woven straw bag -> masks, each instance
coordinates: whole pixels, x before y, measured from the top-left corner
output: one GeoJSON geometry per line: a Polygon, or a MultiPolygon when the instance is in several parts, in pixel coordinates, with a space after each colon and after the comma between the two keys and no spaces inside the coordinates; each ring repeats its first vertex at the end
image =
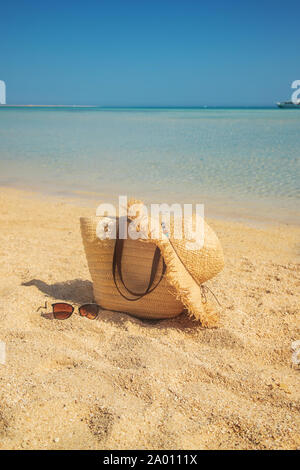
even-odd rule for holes
{"type": "Polygon", "coordinates": [[[96,229],[99,218],[95,217],[81,218],[81,232],[89,269],[93,283],[94,297],[96,301],[103,309],[125,312],[141,318],[156,319],[171,318],[180,314],[184,307],[181,301],[177,299],[176,291],[164,275],[164,263],[162,257],[156,259],[157,263],[152,284],[149,286],[156,250],[156,244],[129,239],[124,240],[121,269],[122,277],[127,289],[124,288],[117,269],[114,277],[114,259],[116,244],[116,240],[100,240],[96,235],[96,229]],[[148,287],[148,292],[142,296],[132,295],[132,293],[145,293],[148,287]]]}
{"type": "MultiPolygon", "coordinates": [[[[157,219],[149,219],[147,239],[134,240],[130,239],[124,240],[121,250],[118,246],[118,240],[111,239],[101,240],[97,237],[97,226],[102,217],[81,218],[81,231],[87,259],[93,283],[95,301],[105,309],[126,312],[139,317],[156,319],[176,317],[185,308],[188,313],[205,327],[214,327],[218,325],[219,319],[219,314],[207,299],[206,292],[210,290],[203,283],[217,275],[224,268],[224,257],[222,247],[217,236],[210,226],[203,220],[203,239],[201,243],[190,244],[190,236],[176,237],[176,226],[182,223],[182,233],[184,234],[184,220],[171,219],[168,227],[159,222],[160,230],[160,237],[152,237],[151,226],[157,219]]],[[[141,201],[133,201],[128,204],[129,211],[135,205],[142,205],[141,201]]],[[[128,221],[134,221],[139,222],[139,216],[129,215],[128,221]]],[[[194,214],[191,220],[196,220],[194,214]]]]}

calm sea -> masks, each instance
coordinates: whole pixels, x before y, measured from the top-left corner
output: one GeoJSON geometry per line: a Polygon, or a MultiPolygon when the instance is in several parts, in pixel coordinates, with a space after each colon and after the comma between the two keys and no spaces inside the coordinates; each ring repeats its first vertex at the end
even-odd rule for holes
{"type": "Polygon", "coordinates": [[[113,201],[119,193],[142,198],[147,202],[191,202],[205,203],[209,214],[236,217],[250,217],[299,223],[300,169],[300,110],[262,109],[199,109],[141,108],[137,109],[71,108],[0,108],[0,185],[6,185],[36,189],[59,194],[92,194],[102,200],[113,201]]]}

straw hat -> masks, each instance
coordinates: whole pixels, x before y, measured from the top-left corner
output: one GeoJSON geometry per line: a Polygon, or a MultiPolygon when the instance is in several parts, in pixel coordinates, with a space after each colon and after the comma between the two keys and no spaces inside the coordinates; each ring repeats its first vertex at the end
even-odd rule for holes
{"type": "MultiPolygon", "coordinates": [[[[201,322],[202,326],[209,327],[216,326],[218,322],[218,314],[207,300],[204,294],[203,283],[217,275],[224,268],[224,260],[223,251],[219,239],[209,225],[203,219],[203,236],[201,245],[185,236],[184,221],[180,220],[183,235],[181,239],[176,238],[178,227],[178,222],[175,218],[171,217],[167,228],[159,221],[148,218],[147,237],[136,240],[126,240],[129,252],[123,254],[125,272],[129,275],[133,264],[139,273],[133,273],[133,281],[137,282],[149,274],[149,262],[157,245],[164,260],[166,267],[163,281],[158,288],[137,302],[127,302],[116,292],[111,273],[111,265],[115,240],[100,240],[96,237],[97,223],[102,218],[81,218],[81,230],[89,267],[94,284],[95,299],[105,308],[124,311],[140,317],[153,318],[165,318],[178,315],[184,307],[190,315],[201,322]],[[159,237],[152,238],[153,226],[159,227],[159,237]],[[144,266],[142,259],[137,250],[144,249],[143,257],[148,267],[144,266]],[[139,257],[138,261],[131,258],[126,268],[126,260],[135,255],[139,257]]],[[[143,203],[136,200],[131,200],[128,205],[128,217],[132,222],[137,221],[140,226],[143,222],[138,211],[131,215],[130,208],[143,203]]]]}

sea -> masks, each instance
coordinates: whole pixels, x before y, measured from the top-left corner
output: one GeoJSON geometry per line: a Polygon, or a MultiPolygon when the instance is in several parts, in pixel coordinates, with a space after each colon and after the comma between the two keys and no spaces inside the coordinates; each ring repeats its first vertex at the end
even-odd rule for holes
{"type": "Polygon", "coordinates": [[[61,197],[83,198],[115,203],[119,194],[137,198],[147,202],[204,204],[205,211],[210,216],[241,220],[271,221],[300,225],[300,110],[272,108],[123,108],[75,107],[0,107],[0,185],[28,189],[61,197]]]}

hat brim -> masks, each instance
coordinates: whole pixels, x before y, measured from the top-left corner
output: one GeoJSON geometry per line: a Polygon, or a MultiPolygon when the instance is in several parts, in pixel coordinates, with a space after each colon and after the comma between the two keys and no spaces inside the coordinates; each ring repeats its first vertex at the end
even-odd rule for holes
{"type": "Polygon", "coordinates": [[[217,310],[212,308],[210,303],[205,299],[203,297],[203,293],[200,286],[186,268],[184,264],[183,264],[170,239],[163,237],[165,238],[152,239],[151,242],[156,244],[159,248],[165,261],[167,267],[165,276],[170,285],[174,287],[177,297],[182,303],[189,314],[192,317],[199,321],[203,327],[216,327],[219,322],[219,314],[217,310]]]}

